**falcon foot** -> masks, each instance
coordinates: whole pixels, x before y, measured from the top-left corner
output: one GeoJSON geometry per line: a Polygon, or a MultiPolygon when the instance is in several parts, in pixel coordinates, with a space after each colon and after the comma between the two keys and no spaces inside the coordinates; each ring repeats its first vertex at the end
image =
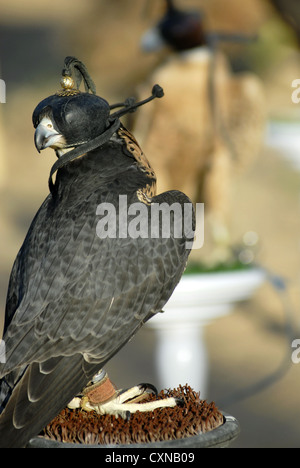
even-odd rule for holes
{"type": "Polygon", "coordinates": [[[82,395],[74,398],[68,405],[69,409],[81,408],[86,411],[94,411],[100,414],[109,414],[117,417],[120,416],[125,419],[129,418],[131,413],[152,411],[157,408],[172,407],[182,404],[182,400],[174,397],[152,401],[141,403],[140,402],[148,397],[150,392],[157,394],[157,390],[153,385],[146,383],[140,384],[125,390],[117,390],[108,377],[105,371],[100,371],[85,388],[82,395]]]}

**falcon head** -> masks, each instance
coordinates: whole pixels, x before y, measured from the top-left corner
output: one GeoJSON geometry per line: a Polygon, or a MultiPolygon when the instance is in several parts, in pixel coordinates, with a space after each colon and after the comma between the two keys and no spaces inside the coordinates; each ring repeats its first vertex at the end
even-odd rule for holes
{"type": "Polygon", "coordinates": [[[35,144],[38,151],[50,147],[56,150],[57,156],[61,158],[63,154],[73,149],[74,157],[78,156],[77,151],[80,148],[88,151],[108,141],[116,129],[120,126],[119,117],[129,112],[133,112],[140,106],[153,99],[162,97],[164,93],[159,85],[153,86],[151,97],[136,103],[134,98],[129,98],[123,103],[111,105],[104,99],[96,95],[96,88],[84,64],[74,57],[66,57],[62,74],[61,84],[63,89],[41,101],[34,110],[32,118],[35,129],[35,144]],[[83,79],[86,92],[80,92],[79,87],[83,79]],[[118,107],[122,109],[110,114],[111,110],[118,107]]]}
{"type": "Polygon", "coordinates": [[[36,129],[34,138],[36,147],[39,152],[45,148],[50,147],[56,150],[62,150],[74,147],[90,141],[104,132],[108,125],[108,119],[110,112],[110,108],[108,102],[104,99],[93,94],[85,93],[74,90],[69,92],[65,91],[48,97],[39,103],[33,113],[33,124],[36,129]]]}

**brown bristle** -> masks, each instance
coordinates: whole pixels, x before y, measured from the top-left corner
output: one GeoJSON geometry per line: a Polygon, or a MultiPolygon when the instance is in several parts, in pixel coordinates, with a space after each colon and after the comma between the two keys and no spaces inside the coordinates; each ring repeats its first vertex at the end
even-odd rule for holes
{"type": "Polygon", "coordinates": [[[214,402],[209,403],[205,400],[200,400],[200,393],[195,392],[187,385],[180,386],[176,389],[162,391],[158,396],[149,395],[148,401],[171,397],[181,398],[184,402],[183,406],[178,406],[171,408],[163,408],[148,412],[137,412],[131,415],[129,420],[109,415],[99,415],[94,412],[86,412],[80,409],[72,410],[66,408],[44,429],[40,435],[53,440],[75,443],[90,444],[123,444],[144,443],[171,440],[189,437],[210,431],[223,424],[223,415],[217,408],[214,402]]]}

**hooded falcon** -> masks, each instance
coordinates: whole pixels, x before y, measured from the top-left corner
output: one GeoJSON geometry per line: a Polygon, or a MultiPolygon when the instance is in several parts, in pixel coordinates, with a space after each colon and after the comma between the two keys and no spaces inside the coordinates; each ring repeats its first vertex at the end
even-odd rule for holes
{"type": "MultiPolygon", "coordinates": [[[[35,216],[12,268],[7,296],[3,342],[5,346],[5,362],[0,362],[0,447],[24,447],[64,408],[71,402],[85,400],[84,407],[101,412],[101,403],[113,400],[112,393],[121,405],[126,400],[113,387],[103,369],[108,360],[120,350],[147,320],[162,310],[180,279],[186,265],[194,233],[194,214],[187,228],[186,216],[178,216],[178,211],[169,208],[191,206],[190,200],[182,193],[176,190],[155,195],[156,176],[134,137],[121,123],[120,117],[152,99],[164,95],[159,85],[154,85],[151,97],[138,103],[132,98],[111,107],[105,99],[96,95],[95,86],[83,63],[73,57],[66,57],[61,80],[62,89],[39,103],[33,113],[33,124],[35,128],[35,144],[38,151],[48,147],[54,148],[57,159],[51,170],[49,180],[49,194],[35,216]],[[168,208],[160,211],[154,220],[153,206],[168,208]],[[98,399],[95,394],[98,387],[103,390],[98,399]],[[85,92],[79,90],[82,80],[85,86],[85,92]],[[124,199],[128,208],[124,214],[124,199]]],[[[146,385],[135,387],[135,394],[143,393],[146,385]]]]}

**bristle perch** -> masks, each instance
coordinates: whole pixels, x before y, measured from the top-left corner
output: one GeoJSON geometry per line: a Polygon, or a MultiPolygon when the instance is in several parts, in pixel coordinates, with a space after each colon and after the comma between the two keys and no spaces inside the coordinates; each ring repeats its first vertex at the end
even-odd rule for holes
{"type": "Polygon", "coordinates": [[[128,420],[109,415],[98,415],[94,412],[87,412],[80,410],[74,410],[64,409],[43,431],[41,435],[49,439],[78,444],[130,444],[154,442],[179,439],[193,436],[210,431],[222,425],[224,421],[223,415],[217,408],[214,402],[209,403],[205,400],[201,400],[199,394],[186,385],[172,390],[161,391],[158,396],[149,395],[149,401],[173,396],[182,400],[184,405],[171,408],[165,408],[143,413],[139,412],[132,414],[128,420]]]}

